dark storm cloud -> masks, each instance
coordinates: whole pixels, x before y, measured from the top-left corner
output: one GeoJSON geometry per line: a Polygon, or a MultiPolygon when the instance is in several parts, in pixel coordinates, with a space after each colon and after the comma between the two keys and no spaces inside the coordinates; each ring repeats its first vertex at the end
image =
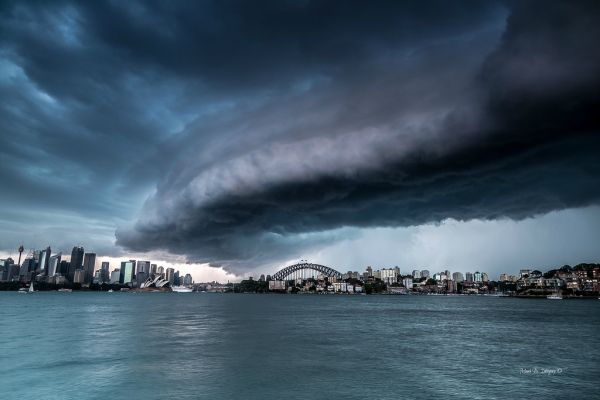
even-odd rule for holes
{"type": "MultiPolygon", "coordinates": [[[[279,94],[277,102],[252,115],[249,124],[256,123],[255,139],[270,128],[269,122],[255,122],[275,114],[284,138],[271,134],[276,143],[258,140],[258,148],[246,143],[241,153],[231,144],[216,162],[187,169],[183,167],[159,186],[156,194],[145,204],[145,213],[133,230],[119,231],[119,242],[137,249],[160,247],[201,260],[218,260],[234,268],[241,264],[269,261],[296,246],[296,250],[317,245],[323,232],[346,226],[407,226],[450,218],[460,219],[509,217],[518,219],[559,209],[598,203],[600,164],[596,160],[600,144],[596,117],[599,66],[594,43],[599,34],[597,8],[593,3],[548,5],[530,3],[513,6],[502,38],[494,47],[484,40],[476,41],[467,29],[462,39],[448,42],[425,34],[411,39],[423,46],[408,56],[402,56],[405,44],[379,42],[380,60],[356,60],[352,70],[326,76],[332,80],[311,89],[307,99],[288,99],[289,94],[279,94]],[[285,111],[296,116],[299,121],[285,121],[285,111]]],[[[382,36],[398,34],[383,30],[382,36]]]]}
{"type": "Polygon", "coordinates": [[[2,205],[36,207],[58,213],[75,213],[117,224],[133,217],[141,200],[155,184],[155,193],[146,201],[134,226],[117,231],[118,244],[133,250],[168,250],[193,260],[223,263],[233,269],[295,256],[301,250],[340,239],[339,227],[401,226],[452,218],[521,218],[552,210],[598,202],[597,127],[598,54],[593,43],[598,36],[598,6],[593,2],[564,3],[420,2],[277,2],[233,2],[168,2],[4,3],[0,6],[1,38],[0,170],[7,194],[2,205]]]}

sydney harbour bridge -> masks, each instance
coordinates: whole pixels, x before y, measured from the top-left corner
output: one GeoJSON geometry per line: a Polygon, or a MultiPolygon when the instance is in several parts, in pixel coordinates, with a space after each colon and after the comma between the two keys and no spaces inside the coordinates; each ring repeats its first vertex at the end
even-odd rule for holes
{"type": "Polygon", "coordinates": [[[299,263],[288,266],[276,272],[271,279],[278,280],[305,279],[312,278],[316,278],[320,275],[327,277],[335,277],[341,280],[342,274],[334,269],[323,265],[306,262],[299,263]]]}

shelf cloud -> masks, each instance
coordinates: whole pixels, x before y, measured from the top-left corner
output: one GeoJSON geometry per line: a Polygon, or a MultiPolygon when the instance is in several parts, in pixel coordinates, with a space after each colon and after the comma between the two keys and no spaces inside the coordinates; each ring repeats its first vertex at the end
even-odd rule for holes
{"type": "Polygon", "coordinates": [[[180,2],[64,2],[36,4],[4,2],[0,8],[0,60],[2,97],[11,101],[0,104],[1,175],[11,191],[4,205],[36,207],[47,211],[42,222],[51,225],[50,210],[86,215],[119,226],[115,233],[117,246],[134,252],[163,251],[185,257],[192,262],[208,262],[236,272],[292,258],[343,239],[355,228],[406,227],[451,219],[468,220],[522,219],[554,211],[600,203],[599,125],[600,61],[596,40],[600,35],[600,8],[596,2],[463,2],[461,8],[447,2],[358,2],[266,1],[260,7],[248,2],[188,3],[180,2]],[[62,190],[63,196],[24,196],[54,188],[62,190]],[[37,160],[16,168],[24,159],[37,160]]]}

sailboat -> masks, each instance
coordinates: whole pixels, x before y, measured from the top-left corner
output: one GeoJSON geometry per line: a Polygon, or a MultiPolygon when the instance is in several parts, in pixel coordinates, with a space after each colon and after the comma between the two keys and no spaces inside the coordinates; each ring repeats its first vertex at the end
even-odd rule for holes
{"type": "Polygon", "coordinates": [[[24,288],[20,288],[18,291],[18,293],[22,293],[24,294],[31,293],[35,292],[33,284],[33,282],[32,280],[28,289],[24,288]]]}

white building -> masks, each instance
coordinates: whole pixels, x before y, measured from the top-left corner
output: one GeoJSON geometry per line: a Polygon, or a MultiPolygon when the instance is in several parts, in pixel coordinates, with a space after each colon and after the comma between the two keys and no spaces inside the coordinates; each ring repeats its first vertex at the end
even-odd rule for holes
{"type": "Polygon", "coordinates": [[[387,284],[393,284],[397,283],[397,276],[398,278],[397,270],[394,268],[390,268],[388,269],[384,268],[380,270],[380,279],[386,283],[387,284]]]}

